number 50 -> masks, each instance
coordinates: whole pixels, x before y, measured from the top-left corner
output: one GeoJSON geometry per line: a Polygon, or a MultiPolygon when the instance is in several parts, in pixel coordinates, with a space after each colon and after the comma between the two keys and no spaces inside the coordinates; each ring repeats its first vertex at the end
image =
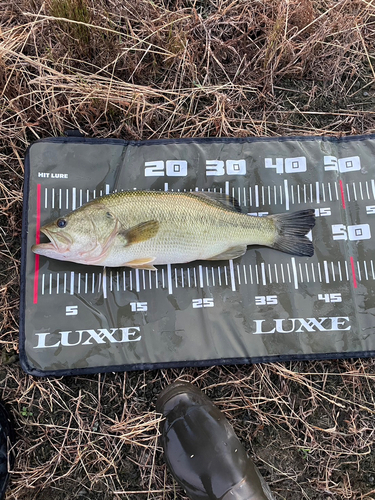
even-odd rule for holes
{"type": "Polygon", "coordinates": [[[371,238],[371,233],[369,224],[351,225],[347,226],[342,224],[336,224],[332,226],[332,232],[334,240],[346,240],[355,241],[369,239],[371,238]]]}

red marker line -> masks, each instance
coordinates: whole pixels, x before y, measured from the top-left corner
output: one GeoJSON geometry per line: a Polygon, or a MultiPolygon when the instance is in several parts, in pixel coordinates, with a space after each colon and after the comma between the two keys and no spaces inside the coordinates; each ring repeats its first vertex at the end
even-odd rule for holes
{"type": "MultiPolygon", "coordinates": [[[[39,183],[37,186],[37,196],[36,219],[36,244],[40,244],[40,223],[41,201],[41,186],[39,183]]],[[[34,304],[37,304],[38,300],[38,290],[39,268],[39,255],[35,255],[35,261],[34,284],[34,304]]]]}
{"type": "Polygon", "coordinates": [[[357,288],[357,283],[355,271],[354,259],[351,255],[350,260],[352,273],[353,279],[354,288],[357,288]]]}
{"type": "Polygon", "coordinates": [[[341,194],[341,197],[343,209],[347,208],[346,207],[344,193],[343,183],[341,179],[339,182],[341,194]]]}

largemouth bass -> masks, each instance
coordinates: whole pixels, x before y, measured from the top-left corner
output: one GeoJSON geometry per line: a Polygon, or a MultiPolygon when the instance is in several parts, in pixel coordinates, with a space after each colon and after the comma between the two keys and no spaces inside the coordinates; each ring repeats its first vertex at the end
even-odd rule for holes
{"type": "Polygon", "coordinates": [[[49,238],[51,242],[34,245],[31,251],[51,258],[83,264],[114,267],[123,266],[142,269],[155,269],[154,265],[185,263],[197,260],[223,260],[234,259],[244,254],[248,245],[263,245],[295,255],[312,256],[314,252],[312,242],[305,236],[315,224],[314,210],[310,210],[259,217],[239,213],[238,209],[226,195],[206,192],[172,192],[128,191],[107,195],[96,199],[74,211],[42,227],[41,231],[49,238]]]}

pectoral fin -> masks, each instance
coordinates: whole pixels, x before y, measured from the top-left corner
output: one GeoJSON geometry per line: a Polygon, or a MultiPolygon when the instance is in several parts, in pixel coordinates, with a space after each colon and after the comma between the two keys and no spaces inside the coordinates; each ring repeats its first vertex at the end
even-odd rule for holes
{"type": "Polygon", "coordinates": [[[242,245],[240,246],[232,247],[221,253],[205,260],[229,260],[237,258],[241,256],[246,253],[247,247],[246,245],[242,245]]]}
{"type": "Polygon", "coordinates": [[[125,266],[137,269],[142,269],[151,270],[155,271],[156,269],[151,263],[156,259],[154,258],[145,258],[141,259],[137,259],[123,264],[125,266]]]}
{"type": "Polygon", "coordinates": [[[143,222],[129,229],[125,230],[120,230],[118,234],[125,238],[125,244],[128,245],[145,241],[155,236],[159,229],[159,222],[155,220],[151,220],[149,221],[143,222]]]}

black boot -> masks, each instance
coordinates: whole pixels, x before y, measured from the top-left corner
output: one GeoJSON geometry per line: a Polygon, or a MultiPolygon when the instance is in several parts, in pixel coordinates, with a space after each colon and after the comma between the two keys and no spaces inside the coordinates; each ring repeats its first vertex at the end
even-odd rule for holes
{"type": "Polygon", "coordinates": [[[9,468],[12,468],[14,464],[14,454],[10,450],[15,441],[14,430],[8,413],[4,405],[0,401],[0,499],[4,498],[9,478],[9,468]]]}
{"type": "Polygon", "coordinates": [[[175,382],[165,388],[159,396],[156,405],[157,412],[161,413],[166,417],[162,424],[161,430],[165,461],[176,480],[181,485],[192,500],[274,500],[271,492],[235,434],[233,429],[223,414],[201,391],[189,383],[183,382],[175,382]]]}

